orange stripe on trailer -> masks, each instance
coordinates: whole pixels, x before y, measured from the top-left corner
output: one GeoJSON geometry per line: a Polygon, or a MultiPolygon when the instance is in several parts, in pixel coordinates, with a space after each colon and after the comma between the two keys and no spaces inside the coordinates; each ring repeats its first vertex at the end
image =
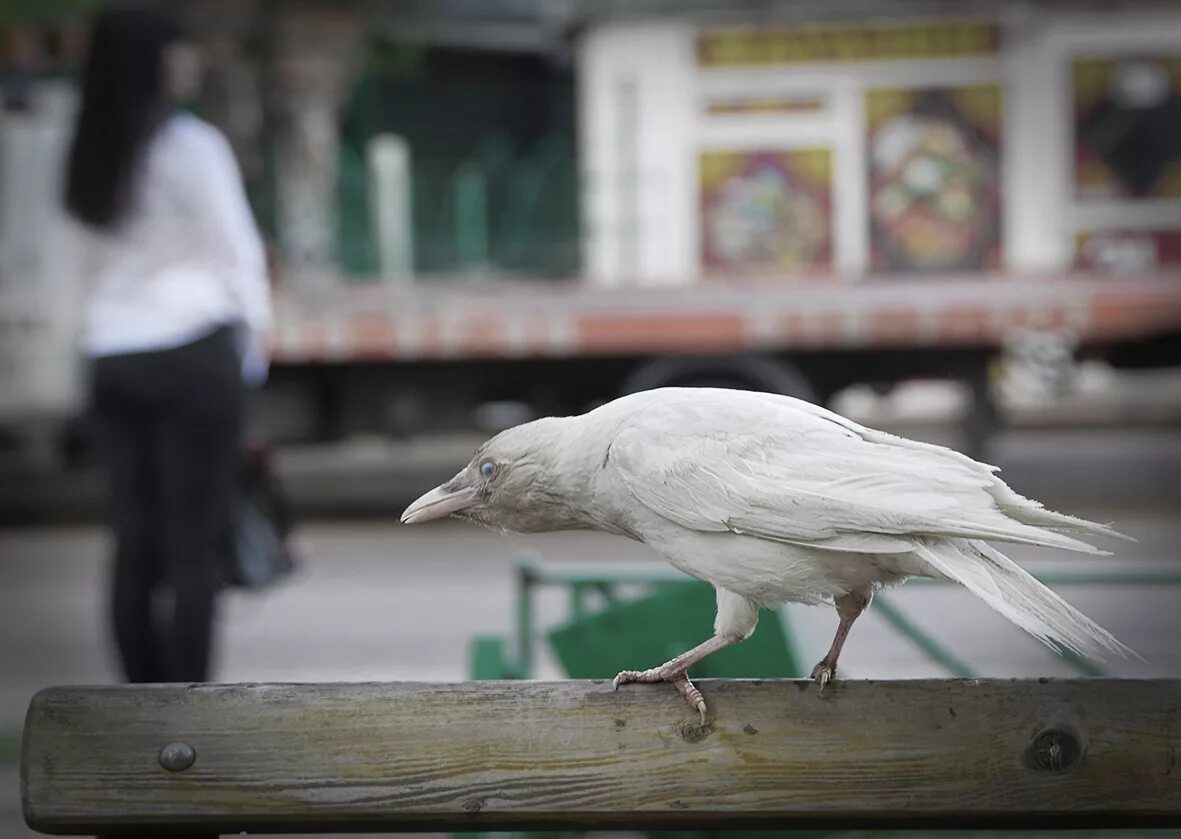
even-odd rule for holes
{"type": "Polygon", "coordinates": [[[936,318],[936,332],[937,340],[957,343],[981,341],[991,334],[989,309],[981,306],[972,306],[958,305],[948,307],[939,312],[936,318]]]}
{"type": "Polygon", "coordinates": [[[848,331],[849,318],[845,313],[831,310],[812,312],[788,312],[777,319],[781,341],[786,346],[818,347],[839,346],[850,342],[848,331]]]}
{"type": "Polygon", "coordinates": [[[1114,294],[1096,294],[1092,303],[1092,328],[1094,332],[1105,336],[1125,334],[1140,328],[1152,307],[1138,301],[1114,294]]]}
{"type": "Polygon", "coordinates": [[[914,343],[921,330],[921,319],[917,310],[911,309],[883,309],[870,313],[869,326],[869,338],[872,343],[880,343],[890,345],[902,345],[914,343]]]}
{"type": "Polygon", "coordinates": [[[807,319],[810,344],[822,346],[836,346],[848,343],[850,337],[848,333],[849,318],[844,312],[830,311],[822,311],[807,319]]]}
{"type": "Polygon", "coordinates": [[[1031,316],[1028,309],[1021,307],[1012,307],[1001,310],[999,322],[1003,331],[1018,331],[1030,328],[1031,324],[1031,316]]]}
{"type": "Polygon", "coordinates": [[[745,346],[745,322],[741,316],[734,314],[688,314],[633,316],[611,314],[582,316],[575,321],[575,351],[600,352],[646,350],[668,350],[733,349],[745,346]]]}
{"type": "Polygon", "coordinates": [[[1042,328],[1054,331],[1060,331],[1069,329],[1072,325],[1069,309],[1067,306],[1059,304],[1048,308],[1042,314],[1039,324],[1042,328]]]}
{"type": "Polygon", "coordinates": [[[789,312],[777,318],[777,334],[787,345],[795,345],[807,343],[807,317],[798,312],[789,312]]]}
{"type": "Polygon", "coordinates": [[[389,360],[397,355],[397,330],[389,318],[382,315],[362,314],[354,317],[349,324],[349,333],[344,337],[346,345],[352,351],[345,353],[354,358],[370,360],[389,360]]]}
{"type": "Polygon", "coordinates": [[[393,352],[398,359],[412,359],[438,354],[440,342],[440,331],[437,318],[421,316],[416,318],[401,318],[398,325],[395,336],[397,340],[393,352]]]}
{"type": "Polygon", "coordinates": [[[460,320],[455,326],[456,332],[450,336],[460,354],[467,354],[485,356],[503,356],[509,353],[509,326],[503,319],[485,314],[477,314],[460,320]]]}
{"type": "Polygon", "coordinates": [[[1093,296],[1091,310],[1092,317],[1091,330],[1097,337],[1129,337],[1149,334],[1167,329],[1175,331],[1181,327],[1181,287],[1176,293],[1168,294],[1133,296],[1121,291],[1099,291],[1093,296]]]}
{"type": "Polygon", "coordinates": [[[554,316],[534,314],[523,321],[521,339],[521,353],[526,354],[549,354],[557,349],[553,334],[554,316]]]}
{"type": "Polygon", "coordinates": [[[550,349],[549,319],[537,314],[526,316],[518,316],[514,319],[505,318],[500,322],[503,330],[504,351],[498,354],[513,357],[524,357],[546,354],[550,349]]]}
{"type": "Polygon", "coordinates": [[[322,362],[328,360],[329,337],[327,328],[322,322],[306,319],[299,323],[297,331],[299,337],[300,355],[312,362],[322,362]]]}

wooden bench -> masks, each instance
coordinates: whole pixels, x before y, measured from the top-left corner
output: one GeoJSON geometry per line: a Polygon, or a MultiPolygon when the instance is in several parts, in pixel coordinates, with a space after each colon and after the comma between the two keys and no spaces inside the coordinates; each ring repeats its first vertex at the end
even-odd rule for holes
{"type": "Polygon", "coordinates": [[[527,682],[184,685],[48,688],[31,700],[22,748],[22,791],[25,820],[39,832],[80,834],[281,832],[719,827],[1141,827],[1181,825],[1181,680],[975,680],[840,681],[822,693],[809,681],[702,681],[711,720],[703,727],[668,685],[632,685],[613,693],[609,682],[527,682]]]}

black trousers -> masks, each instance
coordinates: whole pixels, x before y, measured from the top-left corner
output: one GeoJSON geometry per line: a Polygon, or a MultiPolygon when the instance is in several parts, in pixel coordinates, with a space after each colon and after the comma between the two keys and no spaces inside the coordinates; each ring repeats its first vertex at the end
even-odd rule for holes
{"type": "Polygon", "coordinates": [[[228,502],[240,461],[245,397],[232,330],[224,326],[198,341],[167,350],[101,357],[94,361],[92,405],[98,451],[106,474],[109,514],[115,537],[111,597],[114,636],[127,682],[204,681],[208,679],[215,597],[223,579],[222,543],[228,518],[228,502]]]}

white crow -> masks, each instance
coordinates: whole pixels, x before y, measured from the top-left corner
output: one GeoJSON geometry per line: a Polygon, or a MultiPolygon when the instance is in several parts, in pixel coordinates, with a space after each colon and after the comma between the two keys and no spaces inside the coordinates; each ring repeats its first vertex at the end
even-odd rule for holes
{"type": "Polygon", "coordinates": [[[989,540],[1104,554],[1074,535],[1118,537],[1110,527],[1051,511],[1011,490],[990,467],[952,450],[869,429],[813,404],[782,395],[722,389],[664,388],[627,395],[578,417],[540,419],[506,430],[488,441],[457,476],[416,500],[401,517],[408,524],[454,515],[503,531],[526,532],[592,529],[644,541],[682,572],[712,583],[718,595],[714,637],[656,668],[618,673],[614,683],[669,681],[705,719],[706,704],[686,670],[712,652],[751,636],[761,607],[786,602],[835,604],[840,622],[830,650],[811,672],[822,687],[833,677],[848,632],[877,589],[917,576],[956,580],[1018,626],[1047,644],[1094,656],[1106,650],[1129,655],[1130,649],[988,544],[989,540]]]}

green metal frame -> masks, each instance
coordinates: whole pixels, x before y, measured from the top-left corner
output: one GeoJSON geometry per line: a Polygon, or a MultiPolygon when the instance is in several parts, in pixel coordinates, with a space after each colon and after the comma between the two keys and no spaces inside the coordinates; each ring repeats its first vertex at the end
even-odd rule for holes
{"type": "MultiPolygon", "coordinates": [[[[700,581],[689,577],[662,563],[627,564],[548,564],[534,551],[519,556],[517,567],[515,632],[510,653],[502,639],[487,637],[477,639],[473,650],[474,672],[477,678],[531,678],[534,671],[535,591],[540,586],[567,586],[570,590],[570,613],[573,620],[587,615],[587,595],[597,591],[609,604],[617,599],[616,587],[622,585],[701,585],[700,581]]],[[[978,672],[935,637],[918,626],[889,598],[878,594],[871,608],[923,653],[954,677],[975,677],[978,672]]],[[[1047,571],[1033,576],[1049,586],[1091,584],[1120,585],[1181,585],[1181,571],[1138,570],[1111,572],[1088,570],[1047,571]]],[[[1063,657],[1081,676],[1101,676],[1106,673],[1096,663],[1067,650],[1060,650],[1063,657]]],[[[909,585],[955,585],[949,581],[915,577],[909,585]]],[[[780,614],[787,625],[786,616],[781,608],[780,614]]]]}

